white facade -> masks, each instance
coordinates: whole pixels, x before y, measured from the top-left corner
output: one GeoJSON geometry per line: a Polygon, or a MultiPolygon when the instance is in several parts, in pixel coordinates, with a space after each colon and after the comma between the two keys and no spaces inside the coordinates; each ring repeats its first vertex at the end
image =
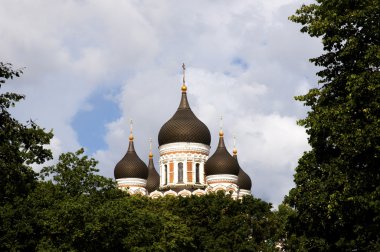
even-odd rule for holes
{"type": "Polygon", "coordinates": [[[119,189],[124,190],[131,194],[131,195],[135,194],[139,194],[144,196],[147,195],[148,195],[148,193],[145,187],[146,187],[147,180],[146,179],[136,178],[123,178],[119,179],[116,179],[117,184],[119,189]]]}
{"type": "Polygon", "coordinates": [[[207,185],[208,183],[207,192],[212,192],[223,191],[227,194],[231,194],[231,196],[235,199],[239,198],[239,188],[237,185],[238,176],[229,174],[219,174],[215,175],[211,175],[206,177],[207,185]]]}
{"type": "Polygon", "coordinates": [[[160,176],[160,189],[165,190],[171,188],[181,187],[190,188],[205,188],[207,185],[205,179],[204,165],[209,155],[210,147],[207,145],[199,143],[177,142],[179,143],[172,143],[163,145],[159,147],[160,159],[159,158],[160,176]]]}

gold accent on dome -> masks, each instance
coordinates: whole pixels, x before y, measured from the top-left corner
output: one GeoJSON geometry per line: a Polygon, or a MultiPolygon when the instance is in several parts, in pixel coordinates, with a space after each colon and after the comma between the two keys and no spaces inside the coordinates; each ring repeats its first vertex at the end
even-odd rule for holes
{"type": "Polygon", "coordinates": [[[222,129],[220,129],[219,134],[220,137],[223,137],[224,135],[224,133],[222,129]]]}
{"type": "Polygon", "coordinates": [[[186,92],[187,90],[187,89],[186,85],[182,85],[181,90],[183,91],[181,92],[186,92]]]}

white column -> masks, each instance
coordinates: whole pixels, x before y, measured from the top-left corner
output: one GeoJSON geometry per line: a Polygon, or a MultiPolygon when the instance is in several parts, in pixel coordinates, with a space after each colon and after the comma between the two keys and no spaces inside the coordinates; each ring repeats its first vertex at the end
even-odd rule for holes
{"type": "Polygon", "coordinates": [[[163,170],[164,170],[162,162],[160,160],[159,164],[160,170],[160,186],[164,185],[163,184],[164,173],[163,170]]]}
{"type": "Polygon", "coordinates": [[[205,180],[204,173],[204,161],[203,159],[200,163],[200,168],[199,170],[200,174],[199,179],[200,177],[200,183],[203,184],[205,183],[204,180],[205,182],[204,178],[205,180]]]}
{"type": "Polygon", "coordinates": [[[187,153],[184,161],[183,170],[183,180],[186,185],[188,183],[187,172],[187,164],[188,160],[187,157],[187,153]]]}
{"type": "Polygon", "coordinates": [[[196,182],[196,162],[193,156],[192,165],[192,184],[195,184],[196,182]]]}
{"type": "Polygon", "coordinates": [[[164,185],[165,183],[165,179],[167,175],[165,169],[165,165],[163,162],[161,166],[162,173],[160,174],[162,174],[161,177],[161,183],[162,181],[161,185],[164,185]]]}

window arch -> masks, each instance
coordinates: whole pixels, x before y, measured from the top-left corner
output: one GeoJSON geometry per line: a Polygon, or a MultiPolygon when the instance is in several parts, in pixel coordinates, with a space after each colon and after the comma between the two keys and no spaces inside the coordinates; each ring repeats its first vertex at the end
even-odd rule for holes
{"type": "Polygon", "coordinates": [[[183,163],[181,162],[179,163],[178,164],[178,183],[183,183],[183,163]]]}
{"type": "Polygon", "coordinates": [[[199,170],[200,164],[198,163],[196,163],[196,168],[195,172],[196,178],[196,183],[200,183],[200,174],[199,170]]]}
{"type": "Polygon", "coordinates": [[[165,172],[164,183],[166,186],[168,179],[168,171],[166,163],[164,166],[165,172]]]}

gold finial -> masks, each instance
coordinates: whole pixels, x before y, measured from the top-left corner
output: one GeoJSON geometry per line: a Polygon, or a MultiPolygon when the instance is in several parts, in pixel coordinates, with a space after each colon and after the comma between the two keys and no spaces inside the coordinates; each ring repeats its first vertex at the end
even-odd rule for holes
{"type": "Polygon", "coordinates": [[[149,141],[150,147],[149,158],[152,159],[153,158],[152,149],[152,138],[150,138],[149,141]]]}
{"type": "Polygon", "coordinates": [[[183,74],[183,84],[181,88],[182,92],[186,92],[187,90],[187,88],[185,82],[185,73],[186,67],[184,63],[182,64],[183,74]]]}
{"type": "Polygon", "coordinates": [[[219,136],[222,137],[224,136],[223,127],[223,117],[221,114],[220,119],[220,127],[219,136]]]}
{"type": "Polygon", "coordinates": [[[236,142],[236,137],[234,134],[233,139],[233,146],[234,144],[233,155],[236,156],[237,155],[236,142]]]}
{"type": "Polygon", "coordinates": [[[130,131],[129,140],[132,141],[134,140],[133,131],[133,122],[131,118],[130,123],[130,131]]]}

